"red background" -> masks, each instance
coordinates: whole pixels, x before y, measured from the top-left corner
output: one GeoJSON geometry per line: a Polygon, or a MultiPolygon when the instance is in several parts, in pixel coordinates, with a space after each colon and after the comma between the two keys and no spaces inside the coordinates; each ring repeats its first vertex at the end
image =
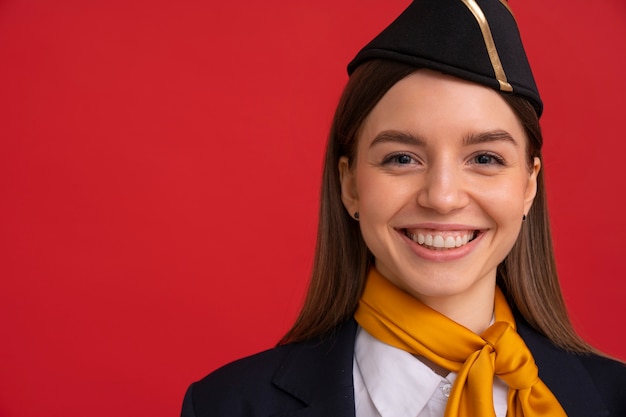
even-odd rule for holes
{"type": "MultiPolygon", "coordinates": [[[[313,252],[322,151],[334,105],[347,78],[344,67],[356,52],[407,5],[408,1],[345,0],[240,2],[135,0],[0,0],[0,417],[63,416],[177,416],[186,385],[227,361],[272,346],[290,325],[303,298],[313,252]]],[[[626,360],[623,242],[626,234],[623,211],[626,38],[626,7],[622,0],[582,1],[511,0],[544,101],[545,164],[558,260],[564,294],[577,329],[596,346],[626,360]]]]}

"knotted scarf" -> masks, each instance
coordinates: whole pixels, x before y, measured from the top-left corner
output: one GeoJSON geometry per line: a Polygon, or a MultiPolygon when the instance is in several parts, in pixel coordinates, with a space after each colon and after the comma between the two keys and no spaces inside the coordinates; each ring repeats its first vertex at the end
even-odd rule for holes
{"type": "Polygon", "coordinates": [[[420,355],[450,371],[458,373],[446,406],[445,417],[495,417],[493,402],[493,375],[499,376],[509,387],[507,417],[536,417],[541,416],[566,417],[566,413],[548,387],[539,379],[537,367],[530,351],[516,331],[514,318],[506,300],[500,289],[496,287],[495,304],[495,321],[486,331],[479,335],[432,309],[398,288],[380,274],[376,269],[372,268],[369,273],[364,291],[354,316],[359,325],[380,341],[406,351],[414,355],[420,355]]]}

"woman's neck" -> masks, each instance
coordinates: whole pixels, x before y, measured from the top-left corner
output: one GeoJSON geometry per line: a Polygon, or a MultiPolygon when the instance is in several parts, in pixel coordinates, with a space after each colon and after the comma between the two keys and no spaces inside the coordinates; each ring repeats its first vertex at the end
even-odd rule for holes
{"type": "Polygon", "coordinates": [[[491,324],[493,320],[495,289],[495,284],[490,286],[483,286],[483,288],[477,288],[473,291],[465,292],[461,294],[442,297],[431,297],[417,296],[421,302],[475,333],[480,334],[484,332],[491,324]]]}

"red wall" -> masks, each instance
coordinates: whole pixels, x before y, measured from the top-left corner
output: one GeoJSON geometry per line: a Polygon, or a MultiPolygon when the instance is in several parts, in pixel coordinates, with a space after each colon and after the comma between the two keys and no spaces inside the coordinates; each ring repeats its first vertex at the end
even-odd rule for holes
{"type": "MultiPolygon", "coordinates": [[[[358,49],[403,9],[409,1],[297,1],[239,2],[130,0],[0,1],[0,416],[177,416],[186,385],[227,361],[272,346],[289,326],[302,300],[313,252],[321,158],[331,114],[346,77],[345,66],[358,49]]],[[[545,165],[563,291],[578,330],[597,346],[625,360],[624,319],[626,315],[624,245],[626,226],[623,213],[626,69],[626,10],[623,0],[586,1],[511,0],[544,99],[545,165]]]]}

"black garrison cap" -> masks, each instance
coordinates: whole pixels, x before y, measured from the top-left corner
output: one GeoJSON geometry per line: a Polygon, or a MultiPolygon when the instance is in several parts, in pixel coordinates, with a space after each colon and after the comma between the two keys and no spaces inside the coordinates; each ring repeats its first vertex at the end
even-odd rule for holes
{"type": "Polygon", "coordinates": [[[502,91],[515,93],[529,100],[540,117],[543,105],[527,59],[514,16],[505,0],[414,0],[402,14],[359,52],[348,65],[349,75],[361,64],[371,59],[386,59],[439,71],[502,91]]]}

